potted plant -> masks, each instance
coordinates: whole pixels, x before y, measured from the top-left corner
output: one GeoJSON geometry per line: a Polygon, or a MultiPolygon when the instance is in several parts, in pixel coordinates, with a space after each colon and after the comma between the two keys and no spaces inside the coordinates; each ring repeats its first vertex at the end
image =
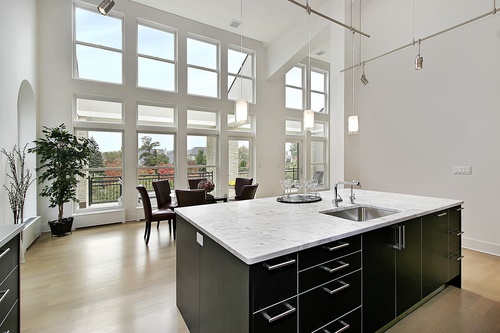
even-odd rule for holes
{"type": "Polygon", "coordinates": [[[38,184],[46,184],[40,193],[41,197],[49,197],[49,208],[58,207],[58,216],[57,220],[48,222],[53,235],[60,236],[72,231],[73,216],[65,218],[63,213],[64,204],[73,201],[77,202],[79,201],[76,195],[76,190],[78,183],[78,177],[85,177],[85,173],[81,171],[88,164],[91,153],[90,140],[85,138],[79,138],[67,131],[64,124],[51,128],[44,126],[43,133],[44,137],[34,141],[35,147],[29,149],[29,153],[36,153],[40,163],[36,170],[41,172],[38,177],[38,184]]]}
{"type": "Polygon", "coordinates": [[[24,206],[27,190],[34,180],[32,178],[32,174],[30,170],[25,168],[25,161],[27,144],[21,150],[16,144],[11,152],[7,152],[3,147],[1,151],[7,158],[10,170],[10,174],[7,173],[7,176],[10,180],[10,185],[8,188],[5,184],[4,187],[7,191],[10,206],[14,216],[14,224],[21,223],[24,221],[24,206]]]}

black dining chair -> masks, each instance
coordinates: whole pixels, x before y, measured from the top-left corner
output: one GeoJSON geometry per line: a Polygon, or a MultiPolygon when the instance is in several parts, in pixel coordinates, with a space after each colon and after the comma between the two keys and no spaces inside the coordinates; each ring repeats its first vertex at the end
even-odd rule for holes
{"type": "Polygon", "coordinates": [[[204,189],[182,190],[175,190],[177,202],[177,207],[183,207],[199,205],[206,204],[206,193],[204,189]]]}
{"type": "Polygon", "coordinates": [[[244,185],[240,195],[236,197],[235,196],[235,200],[240,200],[238,201],[245,200],[254,199],[257,189],[259,184],[258,183],[251,185],[244,185]]]}
{"type": "MultiPolygon", "coordinates": [[[[136,187],[140,194],[143,206],[146,224],[145,229],[144,237],[146,241],[146,244],[148,244],[150,236],[151,230],[151,223],[156,221],[159,225],[161,221],[168,221],[170,225],[170,223],[172,222],[173,226],[174,240],[175,238],[176,224],[176,215],[172,209],[166,208],[160,208],[152,211],[152,207],[149,195],[147,189],[143,186],[138,186],[136,187]]],[[[169,225],[169,230],[171,229],[169,225]]]]}
{"type": "Polygon", "coordinates": [[[193,190],[194,189],[198,189],[198,185],[200,182],[201,181],[205,181],[205,182],[209,179],[205,178],[195,178],[191,179],[188,179],[188,181],[189,189],[193,190]]]}
{"type": "Polygon", "coordinates": [[[236,178],[235,183],[234,192],[235,190],[235,196],[238,197],[241,193],[242,190],[245,185],[251,185],[253,181],[253,178],[236,178]]]}
{"type": "Polygon", "coordinates": [[[153,188],[155,192],[157,204],[158,209],[159,208],[168,208],[174,210],[174,209],[176,205],[172,203],[170,183],[169,180],[161,180],[159,181],[154,181],[152,182],[153,188]]]}

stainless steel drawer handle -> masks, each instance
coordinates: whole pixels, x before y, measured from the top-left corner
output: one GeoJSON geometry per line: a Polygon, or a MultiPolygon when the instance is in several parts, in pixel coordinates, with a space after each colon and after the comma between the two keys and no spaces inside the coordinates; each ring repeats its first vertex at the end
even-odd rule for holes
{"type": "Polygon", "coordinates": [[[325,270],[330,273],[330,274],[346,268],[349,267],[349,263],[346,263],[342,261],[340,261],[336,262],[342,265],[334,268],[330,268],[326,266],[321,266],[321,268],[325,270]]]}
{"type": "MultiPolygon", "coordinates": [[[[350,328],[350,325],[344,322],[345,321],[340,321],[341,324],[344,325],[342,328],[334,332],[335,333],[340,333],[345,331],[350,328]]],[[[332,333],[329,330],[325,329],[323,329],[323,333],[332,333]]]]}
{"type": "Polygon", "coordinates": [[[10,248],[8,248],[4,250],[0,255],[0,259],[6,255],[10,250],[10,248]]]}
{"type": "Polygon", "coordinates": [[[331,295],[333,295],[341,291],[350,287],[350,285],[342,281],[340,281],[338,282],[342,285],[341,286],[337,288],[332,290],[326,287],[322,287],[324,288],[322,289],[331,295]]]}
{"type": "Polygon", "coordinates": [[[295,264],[296,262],[295,258],[290,260],[286,261],[272,266],[266,263],[265,263],[262,265],[270,271],[273,270],[290,265],[295,264]]]}
{"type": "Polygon", "coordinates": [[[284,303],[285,306],[288,310],[280,314],[273,317],[271,317],[265,312],[262,313],[264,317],[268,322],[269,323],[271,323],[282,318],[291,314],[295,312],[297,310],[288,303],[284,303]]]}
{"type": "Polygon", "coordinates": [[[465,233],[462,231],[460,231],[460,232],[456,234],[456,236],[460,236],[465,233]]]}
{"type": "Polygon", "coordinates": [[[331,252],[344,248],[348,247],[351,244],[344,242],[339,242],[340,244],[336,246],[331,247],[327,246],[323,246],[323,248],[331,252]]]}
{"type": "Polygon", "coordinates": [[[0,292],[2,295],[0,299],[0,303],[2,302],[7,295],[9,293],[10,289],[6,289],[8,290],[0,291],[0,292]]]}
{"type": "Polygon", "coordinates": [[[447,215],[447,213],[445,212],[438,214],[435,215],[438,217],[442,217],[447,215]]]}
{"type": "Polygon", "coordinates": [[[460,211],[465,209],[462,207],[460,207],[455,209],[457,210],[455,211],[460,211]]]}

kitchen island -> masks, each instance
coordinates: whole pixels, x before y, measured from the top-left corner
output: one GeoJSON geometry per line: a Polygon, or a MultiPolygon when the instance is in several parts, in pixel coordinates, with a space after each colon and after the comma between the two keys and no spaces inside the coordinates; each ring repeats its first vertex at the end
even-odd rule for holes
{"type": "MultiPolygon", "coordinates": [[[[362,331],[362,326],[371,327],[370,314],[373,300],[361,294],[362,286],[367,289],[370,281],[377,281],[381,272],[390,277],[395,266],[371,268],[371,256],[379,249],[395,255],[393,251],[410,252],[405,245],[406,229],[418,234],[417,241],[420,250],[410,251],[422,253],[420,257],[410,256],[409,267],[422,267],[414,275],[401,280],[419,284],[420,296],[416,303],[400,312],[389,308],[398,306],[397,297],[390,294],[386,298],[394,303],[388,305],[392,318],[385,325],[398,319],[448,283],[460,285],[460,266],[457,274],[450,277],[450,265],[456,272],[455,261],[459,266],[460,252],[449,254],[450,240],[450,222],[459,221],[463,201],[360,190],[356,190],[355,206],[367,206],[388,209],[393,214],[363,222],[358,222],[323,214],[330,211],[341,210],[354,206],[346,200],[336,208],[332,203],[333,191],[321,193],[322,201],[305,204],[278,203],[274,197],[223,204],[177,208],[177,304],[191,332],[334,332],[351,322],[349,331],[362,331]],[[374,234],[384,229],[391,239],[377,245],[378,236],[374,234]],[[437,231],[427,231],[433,225],[440,225],[437,231]],[[373,249],[368,253],[363,248],[365,244],[373,249]],[[446,267],[446,278],[444,274],[443,262],[446,267]],[[441,244],[446,235],[446,244],[441,244]]],[[[349,198],[349,190],[339,190],[340,196],[349,198]]],[[[400,268],[406,264],[400,260],[400,268]]]]}

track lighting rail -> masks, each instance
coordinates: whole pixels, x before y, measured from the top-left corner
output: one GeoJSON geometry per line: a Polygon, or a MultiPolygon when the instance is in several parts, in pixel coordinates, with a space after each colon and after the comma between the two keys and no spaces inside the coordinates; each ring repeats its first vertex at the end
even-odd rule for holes
{"type": "Polygon", "coordinates": [[[357,33],[366,37],[370,38],[370,35],[361,31],[357,29],[352,26],[350,26],[332,18],[313,9],[308,5],[304,5],[294,0],[287,0],[290,2],[304,9],[308,12],[308,14],[312,13],[317,15],[328,20],[341,26],[353,32],[353,33],[357,33]]]}
{"type": "MultiPolygon", "coordinates": [[[[422,42],[450,31],[476,21],[485,17],[496,14],[497,13],[496,2],[493,10],[458,24],[438,32],[425,37],[418,40],[418,41],[422,42]]],[[[354,68],[381,58],[411,46],[415,45],[415,40],[409,43],[397,48],[382,54],[370,59],[363,61],[358,64],[346,68],[340,71],[342,73],[349,70],[354,68]]],[[[293,0],[288,0],[291,1],[293,0]]]]}

